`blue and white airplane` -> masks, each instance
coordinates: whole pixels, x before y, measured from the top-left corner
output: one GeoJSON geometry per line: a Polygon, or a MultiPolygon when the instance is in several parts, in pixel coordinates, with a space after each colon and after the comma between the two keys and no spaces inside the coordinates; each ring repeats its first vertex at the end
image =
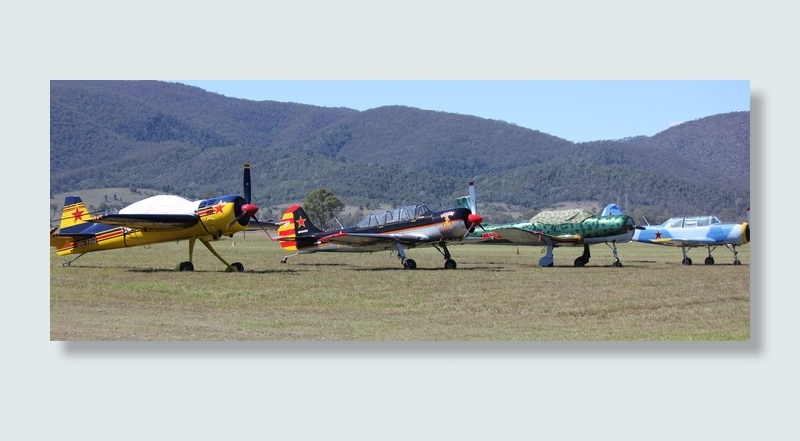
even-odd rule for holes
{"type": "Polygon", "coordinates": [[[719,246],[724,246],[733,252],[735,265],[741,265],[736,247],[750,242],[750,212],[748,206],[747,213],[748,222],[738,223],[722,223],[717,217],[708,215],[702,216],[674,217],[659,225],[647,226],[636,230],[631,240],[646,243],[681,247],[683,252],[682,265],[692,265],[692,259],[687,256],[688,249],[705,246],[708,250],[708,256],[705,260],[706,265],[715,264],[711,252],[719,246]]]}

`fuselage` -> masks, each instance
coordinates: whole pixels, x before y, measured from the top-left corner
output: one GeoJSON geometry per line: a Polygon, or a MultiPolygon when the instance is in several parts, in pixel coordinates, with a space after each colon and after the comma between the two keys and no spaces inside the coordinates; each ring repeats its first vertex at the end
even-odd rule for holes
{"type": "Polygon", "coordinates": [[[522,230],[534,233],[526,244],[537,246],[546,246],[548,242],[540,238],[545,235],[550,238],[555,246],[574,246],[615,241],[621,243],[630,241],[634,234],[634,221],[629,215],[610,215],[589,218],[579,223],[550,224],[526,222],[503,224],[484,224],[482,228],[477,229],[467,237],[474,239],[482,239],[481,243],[512,244],[516,243],[503,237],[502,230],[513,229],[522,230]],[[536,237],[540,237],[537,241],[536,237]]]}

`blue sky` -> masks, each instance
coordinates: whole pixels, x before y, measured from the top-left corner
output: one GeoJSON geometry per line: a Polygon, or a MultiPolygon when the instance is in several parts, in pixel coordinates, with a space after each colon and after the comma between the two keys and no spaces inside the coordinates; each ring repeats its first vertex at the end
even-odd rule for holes
{"type": "Polygon", "coordinates": [[[427,110],[443,111],[505,121],[576,142],[592,141],[642,135],[651,136],[676,124],[720,113],[750,110],[750,80],[708,80],[704,81],[672,80],[591,81],[587,80],[559,81],[536,80],[532,81],[460,81],[442,80],[428,81],[340,80],[198,81],[168,80],[193,85],[222,95],[259,101],[266,100],[365,110],[387,105],[404,105],[427,110]]]}

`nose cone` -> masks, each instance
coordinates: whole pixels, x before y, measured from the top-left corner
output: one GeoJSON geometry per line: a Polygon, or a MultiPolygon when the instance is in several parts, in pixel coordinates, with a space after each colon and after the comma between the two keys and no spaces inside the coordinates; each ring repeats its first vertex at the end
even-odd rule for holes
{"type": "Polygon", "coordinates": [[[481,224],[482,222],[482,218],[483,217],[478,214],[469,214],[467,219],[471,230],[471,228],[481,224]]]}
{"type": "Polygon", "coordinates": [[[249,217],[253,217],[259,209],[256,205],[247,203],[249,204],[243,204],[241,208],[242,212],[245,214],[249,217]]]}

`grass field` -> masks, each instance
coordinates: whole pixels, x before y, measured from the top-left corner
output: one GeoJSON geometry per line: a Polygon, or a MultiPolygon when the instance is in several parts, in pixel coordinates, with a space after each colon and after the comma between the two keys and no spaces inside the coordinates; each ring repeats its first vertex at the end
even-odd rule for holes
{"type": "Polygon", "coordinates": [[[574,268],[571,261],[581,253],[581,248],[556,248],[554,268],[536,267],[543,249],[536,247],[464,245],[450,247],[459,269],[445,271],[441,255],[434,248],[409,249],[408,254],[417,261],[417,271],[403,270],[397,257],[386,252],[373,254],[321,253],[293,257],[286,265],[279,262],[286,253],[259,232],[214,243],[216,250],[230,262],[243,262],[245,273],[225,273],[222,264],[200,245],[194,249],[194,272],[176,272],[172,269],[189,255],[187,241],[87,254],[65,268],[61,264],[73,256],[57,256],[51,248],[50,271],[50,338],[54,341],[138,340],[193,341],[544,341],[741,341],[750,339],[750,245],[739,247],[740,266],[734,266],[731,252],[724,248],[714,250],[716,265],[703,265],[705,250],[692,249],[693,266],[681,265],[681,249],[626,242],[618,246],[623,268],[614,268],[610,249],[604,245],[592,246],[592,259],[586,267],[574,268]]]}

